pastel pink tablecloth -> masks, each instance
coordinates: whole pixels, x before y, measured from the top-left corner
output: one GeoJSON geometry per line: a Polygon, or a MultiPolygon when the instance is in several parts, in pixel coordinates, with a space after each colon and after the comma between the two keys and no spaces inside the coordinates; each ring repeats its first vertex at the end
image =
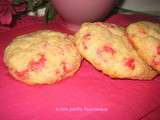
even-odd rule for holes
{"type": "MultiPolygon", "coordinates": [[[[51,29],[63,32],[74,33],[65,28],[63,21],[60,17],[58,17],[47,25],[42,22],[41,18],[29,17],[24,17],[23,19],[18,21],[16,26],[14,28],[10,28],[0,27],[0,120],[160,120],[160,76],[156,77],[153,81],[144,81],[118,80],[114,80],[104,75],[100,72],[93,68],[93,66],[83,59],[83,61],[79,71],[75,75],[56,84],[52,85],[47,85],[29,86],[22,83],[14,80],[9,74],[3,62],[3,53],[4,49],[8,44],[15,36],[34,31],[41,29],[51,29]]],[[[119,14],[111,17],[106,20],[126,27],[130,23],[139,20],[150,20],[155,21],[155,18],[150,17],[141,15],[125,15],[119,14]]]]}

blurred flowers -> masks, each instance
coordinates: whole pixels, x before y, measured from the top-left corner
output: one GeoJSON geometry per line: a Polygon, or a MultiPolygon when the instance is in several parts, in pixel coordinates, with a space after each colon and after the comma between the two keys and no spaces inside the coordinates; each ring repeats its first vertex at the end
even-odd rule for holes
{"type": "Polygon", "coordinates": [[[11,23],[13,19],[13,15],[14,17],[17,13],[25,11],[26,7],[26,4],[24,2],[20,4],[16,4],[18,5],[12,3],[12,0],[0,0],[0,24],[5,25],[11,24],[11,23]]]}
{"type": "MultiPolygon", "coordinates": [[[[46,21],[50,20],[55,16],[55,12],[50,2],[50,0],[0,0],[0,25],[8,25],[12,23],[15,17],[16,19],[17,15],[19,19],[20,15],[27,15],[26,13],[35,13],[35,15],[41,16],[45,16],[46,20],[45,18],[46,21]]],[[[29,15],[31,14],[27,14],[29,15]]]]}

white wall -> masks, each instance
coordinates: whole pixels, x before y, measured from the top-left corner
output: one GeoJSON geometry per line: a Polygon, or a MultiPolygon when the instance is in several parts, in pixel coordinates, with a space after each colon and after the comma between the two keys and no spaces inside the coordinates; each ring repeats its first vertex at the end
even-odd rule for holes
{"type": "Polygon", "coordinates": [[[122,8],[124,8],[136,11],[147,12],[153,14],[155,14],[160,15],[160,0],[126,0],[122,6],[122,8]]]}

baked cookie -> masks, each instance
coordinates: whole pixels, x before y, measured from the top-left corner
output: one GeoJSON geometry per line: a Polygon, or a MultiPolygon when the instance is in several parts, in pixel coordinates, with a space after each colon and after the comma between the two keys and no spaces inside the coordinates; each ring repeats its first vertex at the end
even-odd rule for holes
{"type": "Polygon", "coordinates": [[[81,55],[85,58],[93,65],[99,70],[113,78],[124,78],[133,79],[146,80],[150,80],[157,75],[157,72],[155,71],[142,60],[139,57],[136,52],[133,48],[131,44],[129,43],[125,34],[125,29],[122,27],[109,23],[104,23],[98,22],[96,23],[84,23],[81,27],[79,31],[75,34],[76,45],[81,55]]]}
{"type": "Polygon", "coordinates": [[[130,24],[127,28],[127,33],[129,41],[130,41],[137,51],[138,53],[144,61],[145,61],[151,66],[155,69],[159,71],[160,73],[160,25],[159,23],[155,23],[144,21],[140,21],[135,23],[130,24]]]}
{"type": "Polygon", "coordinates": [[[80,65],[81,60],[81,56],[80,56],[78,51],[68,35],[59,32],[55,32],[50,30],[43,30],[23,35],[16,38],[11,43],[5,50],[4,57],[4,61],[9,70],[13,77],[28,84],[50,84],[61,80],[65,78],[73,75],[78,69],[80,65]]]}

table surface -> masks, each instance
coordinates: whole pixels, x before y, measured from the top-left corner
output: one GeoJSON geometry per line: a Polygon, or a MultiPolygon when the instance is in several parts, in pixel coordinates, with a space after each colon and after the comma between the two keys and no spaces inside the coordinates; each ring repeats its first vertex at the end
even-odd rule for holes
{"type": "MultiPolygon", "coordinates": [[[[125,79],[116,79],[114,80],[105,75],[93,68],[91,64],[84,60],[83,60],[79,71],[72,77],[66,79],[56,84],[52,85],[45,85],[29,86],[20,82],[14,80],[9,74],[3,62],[3,52],[5,48],[15,36],[31,32],[42,29],[49,29],[68,33],[69,35],[74,33],[65,28],[65,24],[61,18],[62,17],[57,17],[47,25],[43,22],[41,18],[33,17],[25,17],[19,20],[14,28],[10,28],[0,27],[0,107],[0,119],[3,120],[62,120],[107,120],[105,119],[112,120],[160,120],[160,91],[159,93],[160,85],[160,76],[157,76],[154,80],[150,81],[136,81],[125,79]]],[[[111,22],[125,27],[130,23],[140,20],[147,20],[156,21],[155,18],[138,14],[134,15],[127,15],[119,14],[111,17],[106,20],[106,22],[111,22]]]]}

